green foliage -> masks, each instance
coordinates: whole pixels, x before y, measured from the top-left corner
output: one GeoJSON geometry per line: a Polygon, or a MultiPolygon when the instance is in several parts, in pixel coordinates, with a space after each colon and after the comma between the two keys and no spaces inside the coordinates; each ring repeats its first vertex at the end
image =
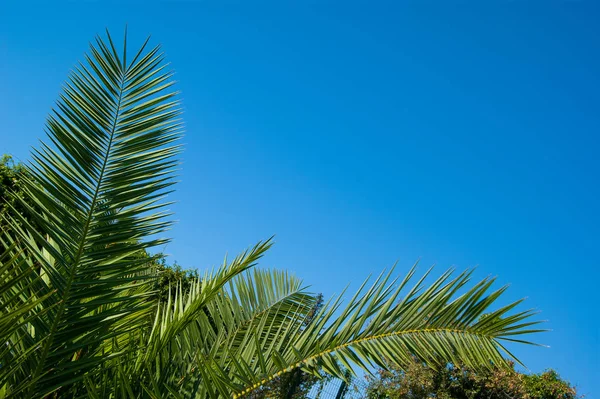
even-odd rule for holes
{"type": "Polygon", "coordinates": [[[14,204],[15,201],[9,197],[9,193],[13,191],[19,191],[20,182],[20,178],[24,170],[22,164],[15,164],[11,156],[6,154],[0,158],[0,212],[5,213],[10,203],[14,204]]]}
{"type": "Polygon", "coordinates": [[[501,306],[496,305],[506,288],[492,290],[492,278],[470,285],[470,271],[455,275],[450,270],[426,286],[427,275],[413,283],[415,267],[401,280],[393,269],[362,285],[345,305],[341,295],[319,306],[319,297],[307,291],[302,281],[284,271],[259,269],[254,266],[272,245],[271,239],[260,243],[218,267],[193,275],[177,267],[168,269],[159,258],[146,255],[169,241],[161,236],[170,226],[167,197],[172,192],[182,126],[177,93],[159,47],[147,49],[147,40],[139,51],[118,50],[109,34],[105,40],[98,37],[85,61],[75,68],[46,124],[49,139],[32,153],[32,161],[17,181],[6,167],[9,188],[2,194],[3,204],[9,204],[0,236],[0,397],[29,398],[205,398],[241,397],[270,386],[309,386],[308,374],[319,378],[325,374],[342,378],[357,368],[367,370],[391,357],[404,368],[411,364],[413,355],[432,366],[451,361],[477,370],[506,365],[503,341],[527,342],[521,335],[537,332],[531,311],[514,311],[520,301],[501,306]]]}
{"type": "Polygon", "coordinates": [[[158,277],[156,284],[157,285],[156,289],[160,292],[160,300],[163,301],[167,299],[171,290],[171,295],[175,294],[175,289],[179,286],[184,295],[188,294],[193,284],[199,277],[198,271],[194,269],[183,269],[176,261],[172,265],[168,265],[164,256],[159,255],[155,264],[158,277]]]}
{"type": "Polygon", "coordinates": [[[21,163],[15,163],[11,155],[5,154],[0,157],[0,227],[7,228],[6,223],[3,216],[10,212],[19,214],[27,218],[28,212],[25,206],[22,205],[21,201],[25,201],[30,206],[34,205],[24,194],[22,189],[25,179],[30,178],[27,168],[21,163]]]}
{"type": "MultiPolygon", "coordinates": [[[[321,371],[317,371],[316,375],[299,369],[295,369],[285,373],[269,382],[257,389],[248,396],[253,399],[267,398],[278,399],[299,399],[306,398],[308,394],[314,385],[319,383],[323,384],[332,378],[321,371]]],[[[316,300],[314,306],[307,314],[304,324],[307,326],[314,321],[315,317],[322,308],[324,304],[324,299],[322,294],[318,294],[315,298],[316,300]]]]}
{"type": "MultiPolygon", "coordinates": [[[[25,201],[30,206],[34,205],[24,194],[23,189],[24,179],[33,179],[25,164],[19,163],[15,163],[11,154],[4,154],[0,159],[0,226],[3,220],[2,215],[10,215],[14,221],[16,212],[28,219],[29,223],[34,223],[27,215],[27,210],[19,201],[25,201]]],[[[169,293],[170,288],[181,285],[183,292],[187,293],[191,286],[193,280],[199,277],[197,270],[193,269],[183,269],[176,261],[171,265],[167,265],[166,258],[163,254],[151,255],[146,250],[140,250],[136,254],[132,255],[132,259],[147,261],[150,267],[154,269],[157,275],[157,279],[155,284],[161,300],[166,300],[169,293]]],[[[37,233],[44,234],[36,224],[37,233]]]]}
{"type": "MultiPolygon", "coordinates": [[[[146,259],[150,269],[154,269],[156,276],[155,288],[160,301],[168,301],[169,295],[174,296],[179,286],[184,295],[188,294],[193,284],[199,277],[198,271],[193,269],[184,269],[176,262],[171,265],[167,264],[166,257],[161,254],[153,256],[145,251],[140,251],[131,258],[140,259],[146,259]]],[[[306,397],[313,385],[328,377],[324,374],[319,377],[296,369],[279,377],[259,391],[255,392],[253,397],[295,398],[306,397]]],[[[0,204],[2,204],[1,213],[12,213],[16,210],[25,215],[25,210],[9,195],[16,195],[24,199],[21,188],[22,176],[29,176],[25,165],[13,162],[12,156],[5,154],[0,159],[0,204]]],[[[323,296],[319,294],[317,298],[317,302],[307,319],[305,323],[309,323],[323,305],[323,296]]]]}
{"type": "Polygon", "coordinates": [[[575,399],[581,397],[577,395],[576,389],[568,382],[561,379],[555,370],[550,369],[540,374],[523,375],[523,381],[524,389],[527,394],[527,399],[575,399]]]}
{"type": "Polygon", "coordinates": [[[436,369],[431,368],[416,359],[407,367],[400,367],[390,362],[386,370],[380,369],[376,377],[370,377],[367,392],[367,396],[372,399],[429,399],[433,398],[442,399],[477,399],[500,398],[525,399],[575,399],[580,398],[575,389],[568,382],[561,379],[555,371],[549,370],[540,374],[525,374],[515,371],[513,363],[509,368],[494,368],[490,370],[477,370],[464,366],[458,366],[450,365],[436,369]]]}
{"type": "Polygon", "coordinates": [[[247,395],[245,397],[249,399],[302,399],[307,397],[313,386],[317,384],[323,384],[332,379],[322,371],[318,376],[310,373],[305,372],[300,369],[295,369],[284,374],[247,395]]]}

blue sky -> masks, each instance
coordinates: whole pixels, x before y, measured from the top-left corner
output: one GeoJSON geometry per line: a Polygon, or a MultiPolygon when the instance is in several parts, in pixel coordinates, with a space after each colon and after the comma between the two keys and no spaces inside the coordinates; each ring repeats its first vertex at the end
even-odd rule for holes
{"type": "Polygon", "coordinates": [[[179,1],[117,3],[88,1],[60,3],[4,2],[0,5],[0,150],[27,161],[30,147],[43,137],[43,123],[70,68],[82,57],[89,41],[106,27],[119,37],[127,22],[132,46],[151,33],[154,43],[162,43],[180,82],[187,126],[181,181],[174,196],[177,224],[171,232],[174,241],[165,250],[183,266],[201,268],[219,263],[226,252],[232,254],[276,233],[277,243],[262,265],[292,269],[317,291],[330,295],[398,261],[402,273],[419,258],[422,271],[435,262],[438,273],[453,265],[460,269],[478,265],[476,276],[497,275],[499,284],[512,284],[505,301],[528,296],[527,306],[541,310],[552,331],[536,338],[551,348],[516,348],[516,352],[533,372],[552,366],[592,399],[599,390],[600,328],[597,293],[598,288],[600,103],[600,3],[593,1],[456,1],[338,2],[327,1],[241,2],[179,1]]]}

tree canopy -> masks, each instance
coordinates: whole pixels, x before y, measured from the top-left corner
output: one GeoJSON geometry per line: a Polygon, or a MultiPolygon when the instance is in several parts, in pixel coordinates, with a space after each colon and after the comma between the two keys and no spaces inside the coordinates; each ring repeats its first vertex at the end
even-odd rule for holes
{"type": "Polygon", "coordinates": [[[490,370],[475,370],[469,367],[450,364],[446,367],[432,368],[415,359],[408,367],[400,367],[392,362],[387,363],[387,370],[380,369],[375,377],[369,378],[367,396],[371,399],[476,399],[502,398],[519,399],[574,399],[581,398],[574,387],[569,382],[562,380],[556,371],[550,369],[540,374],[527,374],[516,371],[512,362],[508,368],[494,368],[490,370]]]}

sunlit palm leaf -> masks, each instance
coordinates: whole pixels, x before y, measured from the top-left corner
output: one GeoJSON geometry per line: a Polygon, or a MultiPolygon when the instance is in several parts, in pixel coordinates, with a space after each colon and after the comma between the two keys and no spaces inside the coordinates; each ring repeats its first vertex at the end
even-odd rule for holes
{"type": "Polygon", "coordinates": [[[368,372],[374,366],[385,366],[383,359],[392,359],[399,364],[409,363],[414,355],[434,367],[453,361],[480,369],[505,364],[504,351],[501,340],[510,340],[513,336],[540,331],[529,327],[537,323],[528,321],[533,312],[508,313],[521,301],[497,309],[484,316],[502,293],[504,288],[488,293],[493,280],[483,280],[458,297],[456,293],[468,283],[470,275],[467,271],[452,279],[450,271],[427,287],[420,281],[403,296],[402,293],[414,272],[412,270],[404,281],[393,279],[391,273],[380,276],[370,288],[363,287],[342,310],[339,298],[326,306],[306,329],[299,328],[299,323],[289,322],[285,325],[260,325],[260,335],[255,331],[248,331],[244,347],[230,353],[228,359],[212,357],[204,359],[204,372],[220,390],[221,395],[234,391],[236,397],[248,393],[287,371],[297,368],[312,369],[320,368],[333,375],[343,378],[347,369],[354,370],[357,366],[368,372]],[[257,337],[265,336],[265,331],[276,330],[277,341],[256,341],[257,337]]]}
{"type": "Polygon", "coordinates": [[[225,284],[241,273],[255,265],[272,244],[271,239],[258,244],[250,250],[243,253],[229,263],[225,262],[223,266],[214,271],[207,271],[202,277],[192,284],[189,294],[183,296],[180,289],[171,302],[171,295],[168,302],[159,307],[146,354],[146,359],[152,359],[159,354],[161,350],[180,334],[192,323],[200,318],[204,313],[204,308],[222,289],[225,284]]]}
{"type": "Polygon", "coordinates": [[[245,347],[247,338],[251,336],[253,341],[265,342],[265,347],[279,340],[276,333],[267,329],[264,325],[277,325],[282,327],[290,323],[296,323],[307,318],[316,305],[316,298],[305,291],[301,280],[285,272],[280,271],[256,269],[233,278],[226,289],[206,306],[205,313],[199,316],[196,323],[192,324],[184,334],[190,343],[185,350],[194,355],[190,360],[193,366],[186,371],[182,370],[183,376],[175,381],[177,387],[185,392],[186,397],[200,397],[208,393],[206,384],[198,384],[201,379],[198,372],[204,368],[203,359],[208,357],[212,359],[220,359],[225,363],[234,356],[241,347],[245,347]]]}

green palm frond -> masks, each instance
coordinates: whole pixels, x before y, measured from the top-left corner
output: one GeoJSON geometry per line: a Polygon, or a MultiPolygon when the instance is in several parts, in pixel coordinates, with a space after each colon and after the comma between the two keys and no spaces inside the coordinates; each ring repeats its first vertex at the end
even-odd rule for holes
{"type": "Polygon", "coordinates": [[[384,359],[393,359],[398,365],[407,364],[415,356],[433,367],[443,366],[448,362],[460,362],[480,369],[505,364],[504,355],[513,356],[502,346],[502,341],[512,340],[514,336],[541,331],[530,327],[538,323],[529,319],[533,312],[529,311],[510,313],[520,300],[486,314],[506,288],[489,292],[494,279],[485,279],[460,296],[455,295],[470,281],[470,272],[464,272],[453,278],[451,272],[446,273],[428,287],[424,286],[425,277],[404,295],[401,295],[414,274],[414,268],[403,281],[393,278],[392,272],[382,275],[367,289],[366,282],[342,310],[341,296],[327,304],[307,328],[301,328],[302,318],[276,325],[262,324],[260,333],[248,330],[244,346],[230,353],[228,358],[206,357],[203,363],[205,373],[222,396],[233,391],[236,397],[250,392],[285,372],[301,367],[308,371],[320,369],[340,378],[345,378],[345,370],[353,370],[358,367],[368,372],[375,366],[385,367],[384,359]],[[257,342],[257,338],[267,336],[270,330],[278,339],[257,342]]]}
{"type": "MultiPolygon", "coordinates": [[[[315,296],[306,292],[301,280],[284,271],[255,269],[234,277],[221,293],[208,303],[204,311],[185,332],[185,339],[180,339],[180,346],[183,341],[188,342],[185,352],[193,355],[188,361],[192,365],[186,370],[177,370],[183,375],[170,383],[175,387],[185,393],[185,397],[203,397],[210,394],[211,387],[199,382],[203,380],[200,374],[205,367],[204,358],[220,359],[225,363],[246,346],[249,338],[254,342],[259,341],[268,345],[280,340],[274,329],[264,328],[269,325],[277,326],[281,329],[289,323],[299,323],[298,327],[304,326],[299,320],[306,320],[314,309],[317,301],[315,296]]],[[[161,367],[173,366],[173,354],[169,352],[170,365],[162,365],[161,367]]]]}
{"type": "Polygon", "coordinates": [[[111,37],[107,34],[107,41],[97,38],[85,60],[72,73],[46,126],[50,144],[43,143],[33,154],[34,162],[30,167],[32,178],[25,182],[24,192],[36,207],[21,201],[33,220],[48,236],[42,236],[28,220],[16,214],[10,224],[25,250],[47,277],[47,292],[39,292],[41,296],[51,294],[57,305],[38,318],[39,328],[28,337],[37,349],[22,355],[28,359],[19,365],[3,363],[0,375],[23,382],[14,394],[22,390],[40,397],[58,388],[66,382],[80,380],[85,372],[106,359],[100,352],[102,343],[139,324],[153,309],[152,303],[119,294],[140,281],[131,277],[145,268],[144,263],[132,261],[131,256],[136,252],[164,243],[156,234],[165,230],[171,222],[165,219],[164,200],[170,186],[177,161],[174,157],[180,149],[176,143],[181,133],[180,110],[172,88],[171,73],[166,70],[159,47],[146,51],[146,44],[127,62],[127,47],[122,54],[117,53],[111,37]]]}
{"type": "MultiPolygon", "coordinates": [[[[2,300],[2,313],[0,313],[0,342],[8,342],[20,333],[26,326],[30,326],[38,318],[53,307],[53,303],[43,303],[52,295],[51,291],[40,296],[38,293],[44,285],[43,279],[19,252],[14,252],[14,246],[6,249],[0,260],[0,296],[2,300]]],[[[25,357],[18,358],[8,345],[3,345],[0,351],[0,359],[9,359],[16,363],[26,359],[25,357]]],[[[5,382],[0,380],[0,387],[5,382]]],[[[27,344],[21,341],[20,345],[27,344]]]]}
{"type": "MultiPolygon", "coordinates": [[[[271,324],[282,325],[287,319],[296,321],[306,319],[316,305],[316,296],[307,292],[300,279],[284,271],[255,269],[248,273],[238,276],[230,282],[227,288],[219,298],[211,303],[209,307],[209,315],[214,318],[217,325],[226,330],[227,343],[225,356],[235,352],[240,347],[249,330],[255,330],[258,324],[271,324]],[[286,315],[293,314],[293,319],[286,315]]],[[[259,329],[258,333],[267,333],[267,330],[259,329]]]]}
{"type": "Polygon", "coordinates": [[[168,302],[159,307],[146,354],[146,359],[152,359],[156,356],[176,337],[183,333],[188,326],[201,317],[207,304],[222,291],[223,286],[241,273],[254,266],[263,255],[272,245],[271,239],[256,245],[251,249],[238,256],[228,264],[226,259],[224,264],[215,271],[208,271],[200,278],[192,284],[189,294],[183,296],[179,286],[174,298],[170,294],[168,302]]]}

